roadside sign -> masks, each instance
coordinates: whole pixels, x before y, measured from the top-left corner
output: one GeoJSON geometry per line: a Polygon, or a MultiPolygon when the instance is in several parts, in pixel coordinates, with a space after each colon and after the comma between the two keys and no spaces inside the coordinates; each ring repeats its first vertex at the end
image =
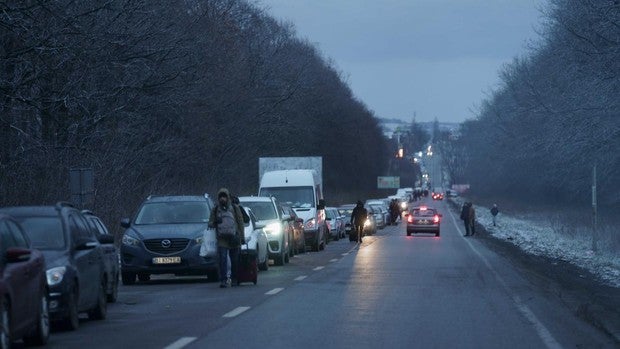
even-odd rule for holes
{"type": "Polygon", "coordinates": [[[79,208],[84,209],[92,208],[94,201],[94,177],[92,168],[70,168],[70,180],[71,202],[79,208]]]}
{"type": "Polygon", "coordinates": [[[380,189],[396,189],[400,188],[400,177],[396,176],[381,176],[377,177],[377,188],[380,189]]]}

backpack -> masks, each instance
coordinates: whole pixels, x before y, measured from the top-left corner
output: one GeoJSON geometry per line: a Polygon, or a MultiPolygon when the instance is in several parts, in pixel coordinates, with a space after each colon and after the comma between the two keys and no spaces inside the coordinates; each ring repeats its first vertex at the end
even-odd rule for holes
{"type": "Polygon", "coordinates": [[[228,210],[221,210],[218,205],[216,213],[216,216],[221,223],[217,224],[216,232],[218,237],[227,238],[234,237],[236,234],[236,230],[237,228],[234,211],[234,207],[231,206],[228,210]]]}

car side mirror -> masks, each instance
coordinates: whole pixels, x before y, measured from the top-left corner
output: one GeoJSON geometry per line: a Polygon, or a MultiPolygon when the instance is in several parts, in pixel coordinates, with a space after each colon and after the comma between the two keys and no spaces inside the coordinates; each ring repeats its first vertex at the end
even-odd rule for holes
{"type": "Polygon", "coordinates": [[[98,241],[102,244],[114,244],[114,236],[109,234],[105,234],[100,236],[99,235],[98,241]]]}
{"type": "Polygon", "coordinates": [[[120,222],[121,227],[125,228],[129,228],[131,224],[131,222],[129,218],[125,218],[121,219],[121,224],[120,222]]]}
{"type": "Polygon", "coordinates": [[[30,249],[16,248],[8,248],[6,251],[5,255],[5,259],[7,263],[14,263],[27,261],[30,259],[32,251],[30,249]]]}

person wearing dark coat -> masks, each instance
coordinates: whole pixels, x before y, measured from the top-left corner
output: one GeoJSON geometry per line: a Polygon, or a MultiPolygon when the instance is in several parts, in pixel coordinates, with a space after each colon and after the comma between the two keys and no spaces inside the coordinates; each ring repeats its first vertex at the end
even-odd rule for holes
{"type": "Polygon", "coordinates": [[[472,233],[470,216],[470,211],[472,204],[469,202],[465,202],[462,208],[462,209],[460,217],[464,222],[465,228],[465,236],[469,236],[473,235],[472,233]]]}
{"type": "Polygon", "coordinates": [[[351,216],[351,226],[354,227],[354,230],[357,235],[357,242],[361,243],[363,235],[364,224],[368,217],[368,213],[366,209],[363,205],[362,201],[358,201],[356,206],[353,210],[351,216]]]}
{"type": "Polygon", "coordinates": [[[499,211],[497,204],[494,204],[490,211],[492,215],[493,226],[496,226],[496,216],[498,215],[499,211]]]}

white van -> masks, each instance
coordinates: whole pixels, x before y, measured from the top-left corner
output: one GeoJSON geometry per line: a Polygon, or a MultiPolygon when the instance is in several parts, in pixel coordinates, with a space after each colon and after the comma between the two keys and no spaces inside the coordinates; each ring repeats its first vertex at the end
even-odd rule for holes
{"type": "Polygon", "coordinates": [[[273,196],[279,201],[281,205],[292,207],[300,218],[304,219],[304,235],[307,245],[312,246],[313,250],[318,251],[324,248],[327,242],[327,229],[326,225],[322,189],[322,184],[318,174],[315,170],[303,169],[298,170],[282,170],[265,172],[261,177],[258,196],[273,196]]]}

